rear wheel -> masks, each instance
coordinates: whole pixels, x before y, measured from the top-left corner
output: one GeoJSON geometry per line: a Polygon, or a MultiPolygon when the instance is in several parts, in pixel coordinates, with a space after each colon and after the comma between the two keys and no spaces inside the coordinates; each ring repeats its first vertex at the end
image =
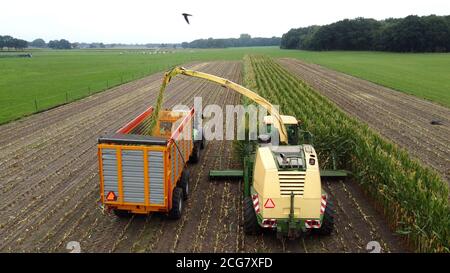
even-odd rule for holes
{"type": "Polygon", "coordinates": [[[327,201],[327,205],[324,212],[323,220],[321,226],[317,231],[320,235],[330,235],[334,229],[334,219],[335,211],[333,205],[330,201],[327,201]]]}
{"type": "Polygon", "coordinates": [[[251,198],[252,197],[245,197],[244,202],[244,230],[246,234],[256,234],[260,231],[260,227],[258,223],[256,214],[253,206],[253,202],[251,198]]]}
{"type": "Polygon", "coordinates": [[[113,211],[116,216],[122,218],[128,218],[132,216],[132,215],[133,214],[128,211],[124,210],[114,209],[113,211]]]}
{"type": "Polygon", "coordinates": [[[181,217],[183,208],[183,191],[181,187],[175,187],[173,191],[172,198],[172,208],[169,213],[169,217],[172,219],[178,219],[181,217]]]}
{"type": "Polygon", "coordinates": [[[188,170],[186,168],[182,173],[180,183],[179,182],[181,188],[183,192],[183,199],[186,200],[188,199],[189,193],[189,180],[190,174],[188,170]]]}

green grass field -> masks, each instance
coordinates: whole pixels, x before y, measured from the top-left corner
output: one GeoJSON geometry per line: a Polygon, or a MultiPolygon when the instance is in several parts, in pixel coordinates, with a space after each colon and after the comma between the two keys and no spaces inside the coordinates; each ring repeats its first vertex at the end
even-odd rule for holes
{"type": "Polygon", "coordinates": [[[172,66],[196,60],[225,59],[241,59],[245,52],[237,50],[224,51],[214,50],[206,51],[188,50],[176,53],[158,54],[142,54],[143,50],[137,51],[115,50],[81,50],[55,51],[48,50],[44,51],[32,51],[34,58],[0,58],[0,124],[28,114],[83,97],[121,83],[130,81],[156,72],[165,70],[172,66]]]}
{"type": "Polygon", "coordinates": [[[445,106],[450,107],[450,54],[446,53],[397,53],[375,52],[356,52],[342,51],[318,52],[291,50],[278,50],[271,53],[272,57],[291,57],[301,59],[312,63],[316,63],[329,68],[364,79],[400,91],[433,101],[445,106]]]}
{"type": "Polygon", "coordinates": [[[429,99],[450,107],[450,54],[403,54],[368,52],[314,52],[287,50],[281,50],[275,47],[266,47],[262,48],[243,48],[200,50],[179,50],[174,53],[160,54],[143,54],[143,50],[32,50],[33,58],[0,58],[0,124],[45,109],[86,96],[92,93],[160,71],[165,70],[172,66],[193,61],[222,60],[241,60],[245,54],[262,54],[274,57],[293,57],[316,63],[405,92],[429,99]]]}

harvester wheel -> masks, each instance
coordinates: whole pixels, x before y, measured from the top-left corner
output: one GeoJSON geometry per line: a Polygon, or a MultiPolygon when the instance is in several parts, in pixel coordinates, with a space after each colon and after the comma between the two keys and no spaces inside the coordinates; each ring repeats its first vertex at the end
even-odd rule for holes
{"type": "Polygon", "coordinates": [[[253,206],[253,202],[251,198],[249,197],[245,197],[244,202],[244,230],[246,234],[256,234],[260,231],[260,227],[258,223],[255,211],[253,206]]]}
{"type": "Polygon", "coordinates": [[[181,217],[183,208],[183,192],[182,188],[177,186],[177,187],[174,188],[172,198],[172,208],[169,213],[169,217],[172,219],[178,219],[181,217]]]}
{"type": "Polygon", "coordinates": [[[116,216],[120,218],[128,218],[132,216],[132,215],[133,214],[128,211],[124,210],[114,209],[113,211],[116,216]]]}
{"type": "Polygon", "coordinates": [[[194,145],[192,154],[190,159],[192,163],[196,163],[199,162],[200,158],[200,145],[202,145],[198,142],[195,142],[194,145]]]}
{"type": "Polygon", "coordinates": [[[320,235],[330,235],[334,229],[334,219],[335,211],[333,205],[330,201],[328,201],[324,213],[323,221],[321,227],[317,230],[320,235]]]}
{"type": "Polygon", "coordinates": [[[188,199],[189,193],[189,180],[190,174],[188,170],[186,168],[182,173],[179,185],[181,188],[183,192],[183,199],[186,200],[188,199]]]}

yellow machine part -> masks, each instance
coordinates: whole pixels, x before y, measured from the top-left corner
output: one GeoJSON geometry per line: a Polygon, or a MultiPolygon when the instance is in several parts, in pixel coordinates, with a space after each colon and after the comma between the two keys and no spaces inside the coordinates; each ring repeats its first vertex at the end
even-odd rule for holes
{"type": "Polygon", "coordinates": [[[312,146],[308,145],[304,145],[305,156],[307,167],[306,171],[278,170],[277,166],[270,147],[261,147],[257,150],[254,168],[254,176],[253,186],[259,197],[261,215],[265,218],[288,218],[290,213],[290,196],[289,191],[283,190],[283,187],[288,187],[289,183],[283,182],[284,177],[288,174],[290,176],[288,181],[296,184],[303,183],[303,193],[294,195],[294,218],[307,218],[309,219],[320,218],[320,210],[322,193],[320,175],[317,162],[313,165],[308,164],[311,156],[317,160],[317,156],[312,146]],[[273,208],[264,207],[270,198],[274,204],[273,208]],[[294,177],[298,177],[297,181],[294,177]]]}

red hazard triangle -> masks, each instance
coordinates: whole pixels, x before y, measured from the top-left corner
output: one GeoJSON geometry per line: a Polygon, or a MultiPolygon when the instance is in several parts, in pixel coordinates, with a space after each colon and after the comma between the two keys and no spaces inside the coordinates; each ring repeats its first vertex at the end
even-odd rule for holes
{"type": "Polygon", "coordinates": [[[267,199],[267,200],[265,204],[264,203],[264,208],[275,208],[275,204],[271,198],[267,199]]]}
{"type": "Polygon", "coordinates": [[[117,198],[114,192],[112,191],[108,192],[108,193],[106,197],[107,201],[116,201],[117,198]]]}

